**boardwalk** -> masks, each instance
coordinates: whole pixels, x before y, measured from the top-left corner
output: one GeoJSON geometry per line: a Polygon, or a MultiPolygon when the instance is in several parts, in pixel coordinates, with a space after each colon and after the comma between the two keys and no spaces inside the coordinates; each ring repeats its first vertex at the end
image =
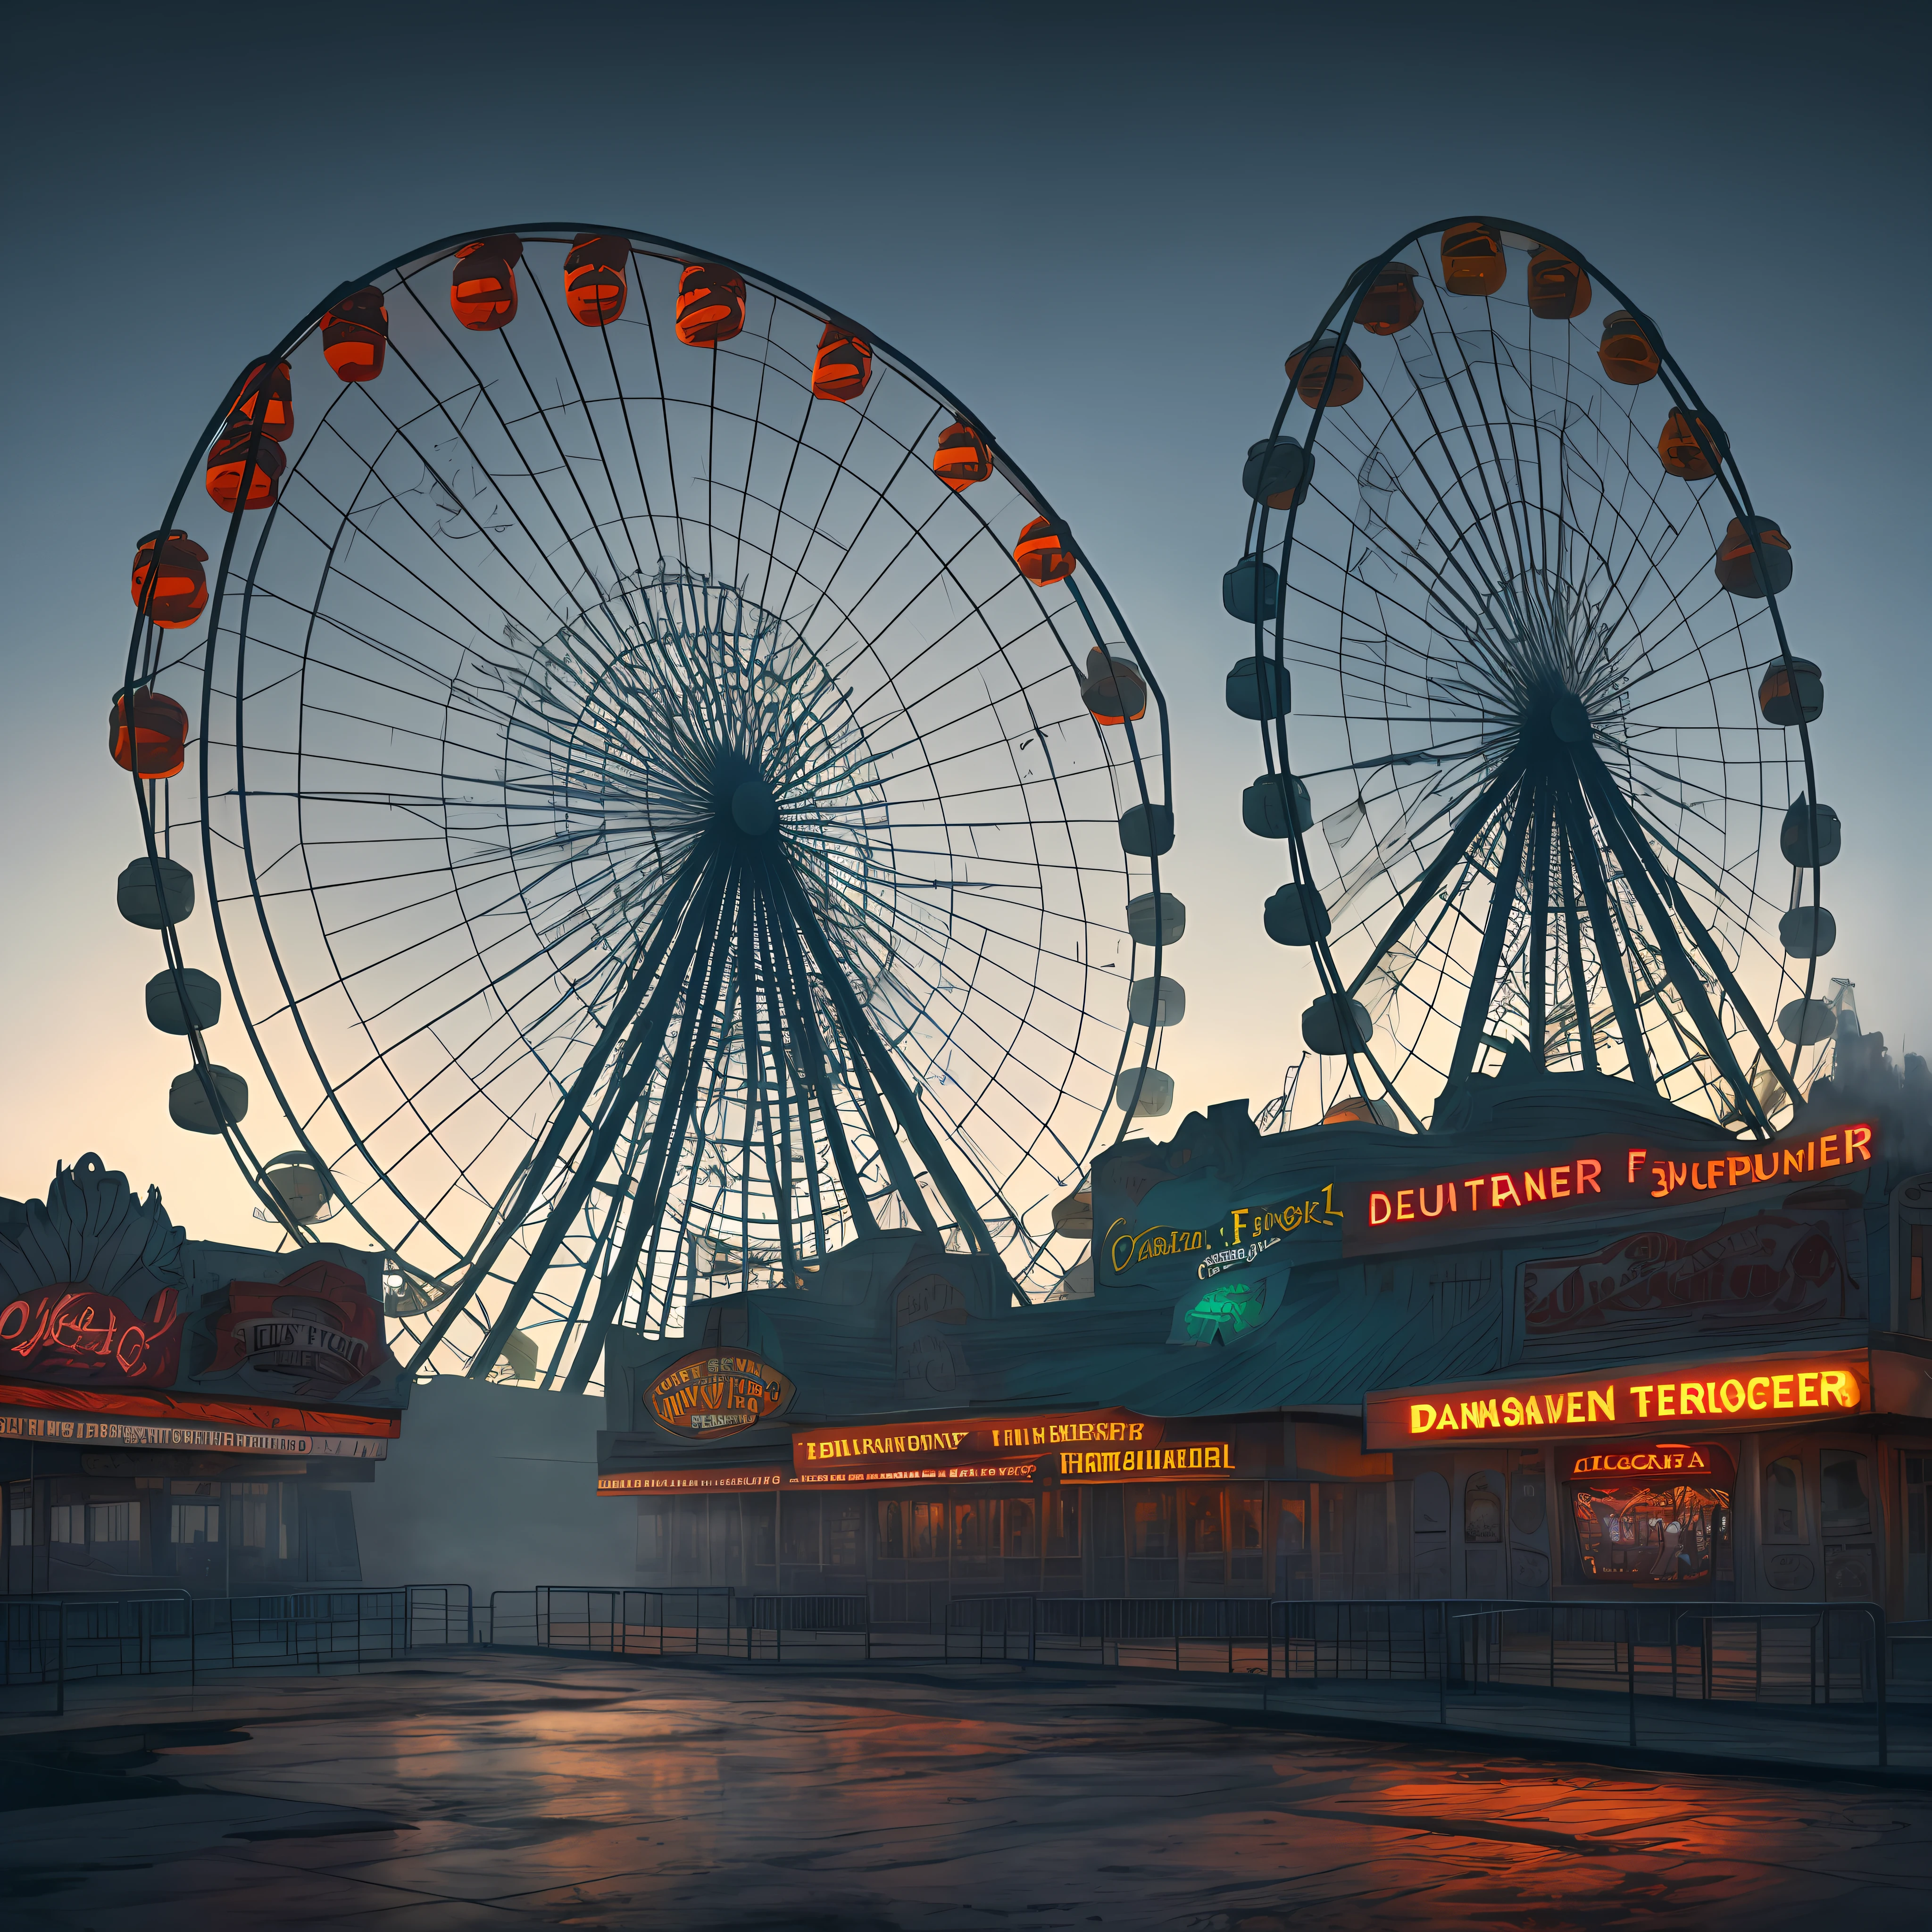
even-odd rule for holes
{"type": "Polygon", "coordinates": [[[501,1654],[436,1660],[341,1678],[230,1680],[200,1690],[108,1683],[76,1694],[64,1722],[16,1716],[0,1726],[0,1888],[10,1924],[60,1932],[212,1932],[281,1924],[407,1932],[510,1926],[947,1932],[992,1925],[1208,1932],[1444,1926],[1527,1932],[1692,1927],[1799,1932],[1855,1911],[1861,1932],[1924,1925],[1932,1911],[1932,1792],[1846,1779],[1804,1782],[1535,1760],[1522,1750],[1371,1742],[1234,1719],[1257,1684],[959,1664],[923,1674],[655,1666],[501,1654]]]}

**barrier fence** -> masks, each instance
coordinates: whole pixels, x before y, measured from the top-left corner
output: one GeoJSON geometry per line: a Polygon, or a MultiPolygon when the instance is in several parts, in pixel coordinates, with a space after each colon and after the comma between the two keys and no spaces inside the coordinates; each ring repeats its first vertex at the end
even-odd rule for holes
{"type": "Polygon", "coordinates": [[[60,1710],[70,1682],[248,1670],[350,1670],[427,1650],[478,1646],[627,1658],[782,1664],[1008,1663],[1219,1676],[1252,1684],[1264,1710],[1274,1696],[1332,1690],[1354,1697],[1348,1714],[1534,1736],[1715,1750],[1726,1737],[1747,1754],[1891,1763],[1903,1718],[1910,1757],[1932,1764],[1932,1624],[1891,1624],[1872,1604],[1568,1603],[1416,1599],[1321,1602],[1220,1599],[1090,1599],[1000,1594],[953,1599],[926,1622],[880,1619],[866,1595],[741,1594],[727,1586],[555,1586],[494,1592],[480,1606],[466,1584],[412,1584],[217,1599],[164,1590],[108,1598],[0,1598],[0,1658],[6,1687],[51,1687],[60,1710]],[[1722,1724],[1768,1716],[1792,1720],[1775,1738],[1722,1724]]]}
{"type": "Polygon", "coordinates": [[[398,1658],[413,1648],[473,1642],[472,1592],[466,1584],[425,1584],[372,1588],[345,1586],[238,1598],[194,1598],[184,1591],[166,1590],[112,1596],[0,1598],[0,1682],[7,1689],[51,1686],[56,1712],[64,1712],[67,1685],[112,1678],[177,1676],[194,1684],[205,1674],[240,1670],[345,1670],[398,1658]]]}

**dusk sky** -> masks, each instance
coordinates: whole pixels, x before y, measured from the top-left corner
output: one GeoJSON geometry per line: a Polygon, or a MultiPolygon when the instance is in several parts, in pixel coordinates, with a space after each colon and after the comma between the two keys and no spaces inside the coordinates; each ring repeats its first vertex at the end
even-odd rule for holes
{"type": "MultiPolygon", "coordinates": [[[[1544,226],[1580,244],[1646,306],[1727,429],[1755,498],[1792,543],[1791,645],[1824,667],[1828,708],[1814,732],[1823,795],[1844,821],[1845,855],[1824,880],[1840,938],[1821,976],[1855,978],[1863,1022],[1900,1051],[1932,1052],[1931,918],[1921,875],[1927,790],[1928,270],[1925,12],[1904,7],[1015,7],[454,5],[157,10],[77,0],[10,37],[5,515],[12,551],[5,621],[5,942],[0,952],[0,1195],[40,1196],[56,1164],[95,1150],[202,1237],[267,1240],[221,1143],[173,1128],[165,1096],[186,1055],[142,1014],[159,946],[116,914],[113,880],[140,845],[132,799],[106,752],[105,716],[128,645],[129,563],[231,376],[340,281],[450,232],[541,220],[634,226],[754,264],[872,326],[972,404],[1070,521],[1123,607],[1168,692],[1178,748],[1173,881],[1191,920],[1166,969],[1188,988],[1189,1015],[1167,1052],[1180,1111],[1278,1090],[1312,976],[1262,937],[1258,907],[1280,878],[1279,856],[1240,829],[1254,732],[1223,708],[1222,676],[1243,644],[1218,595],[1243,533],[1240,460],[1280,400],[1282,354],[1309,334],[1352,268],[1424,221],[1478,212],[1544,226]]],[[[212,546],[218,517],[196,484],[188,526],[212,546]]],[[[251,1117],[257,1150],[272,1154],[292,1138],[251,1117]]],[[[210,1044],[252,1074],[234,1028],[210,1044]]]]}

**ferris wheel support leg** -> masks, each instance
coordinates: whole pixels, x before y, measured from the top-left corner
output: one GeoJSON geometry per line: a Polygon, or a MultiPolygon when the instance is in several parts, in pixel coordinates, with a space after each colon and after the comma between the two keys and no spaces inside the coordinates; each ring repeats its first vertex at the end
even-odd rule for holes
{"type": "MultiPolygon", "coordinates": [[[[774,919],[771,928],[779,957],[778,986],[794,1034],[801,1042],[812,1071],[811,1087],[856,1237],[874,1238],[881,1232],[865,1192],[826,1077],[824,1042],[809,1008],[804,964],[798,952],[796,932],[774,919]]],[[[821,1214],[818,1226],[820,1253],[825,1251],[827,1238],[821,1214]]],[[[815,1167],[812,1172],[815,1213],[818,1200],[815,1167]]]]}
{"type": "MultiPolygon", "coordinates": [[[[740,908],[738,981],[747,1068],[748,1107],[755,1106],[762,1132],[767,1182],[777,1218],[782,1282],[788,1286],[796,1278],[796,1257],[790,1214],[788,1120],[783,1136],[786,1157],[782,1172],[765,1084],[765,1054],[758,1021],[758,935],[755,904],[764,895],[747,893],[740,908]]],[[[784,1106],[784,1082],[780,1067],[774,1066],[772,1087],[781,1110],[784,1106]]],[[[745,1258],[748,1288],[749,1250],[747,1244],[745,1258]]],[[[748,1148],[744,1168],[748,1179],[748,1148]]]]}
{"type": "Polygon", "coordinates": [[[1568,974],[1581,1056],[1586,1071],[1594,1074],[1600,1072],[1594,1024],[1588,1004],[1588,988],[1583,965],[1580,923],[1576,901],[1576,889],[1569,837],[1567,830],[1560,835],[1562,902],[1565,922],[1568,974]]]}
{"type": "Polygon", "coordinates": [[[1611,795],[1664,899],[1680,919],[1795,1106],[1802,1103],[1793,1076],[1751,1003],[1747,999],[1720,948],[1650,845],[1633,807],[1612,789],[1611,795]]]}
{"type": "Polygon", "coordinates": [[[932,1132],[902,1072],[860,1007],[808,902],[788,872],[784,881],[800,931],[838,1006],[848,1036],[875,1077],[885,1097],[890,1100],[904,1133],[976,1252],[994,1256],[998,1252],[973,1202],[932,1132]]]}
{"type": "Polygon", "coordinates": [[[570,1134],[583,1123],[605,1065],[622,1040],[655,984],[669,953],[689,928],[675,910],[686,904],[710,855],[708,844],[700,842],[666,895],[667,910],[646,944],[605,1025],[559,1104],[542,1141],[535,1150],[515,1197],[473,1258],[461,1282],[409,1361],[411,1373],[426,1360],[474,1297],[512,1238],[522,1228],[563,1154],[570,1134]]]}
{"type": "Polygon", "coordinates": [[[1458,818],[1441,853],[1428,866],[1397,916],[1346,990],[1353,998],[1396,944],[1402,938],[1469,848],[1498,804],[1521,776],[1522,760],[1513,754],[1490,783],[1458,818]]]}
{"type": "Polygon", "coordinates": [[[1546,786],[1540,782],[1534,785],[1530,860],[1532,868],[1528,961],[1528,1046],[1533,1064],[1540,1070],[1546,1066],[1547,998],[1547,935],[1551,862],[1552,809],[1546,786]]]}
{"type": "MultiPolygon", "coordinates": [[[[574,1173],[531,1244],[518,1276],[468,1372],[470,1378],[484,1378],[578,1216],[656,1070],[656,1049],[637,1050],[641,1043],[662,1040],[677,1000],[688,988],[694,955],[704,946],[706,956],[725,882],[715,871],[680,926],[676,941],[664,957],[662,970],[626,1044],[627,1071],[603,1107],[601,1120],[589,1136],[574,1173]]],[[[433,1343],[427,1340],[416,1358],[419,1361],[433,1343]]]]}
{"type": "MultiPolygon", "coordinates": [[[[586,1322],[563,1387],[566,1393],[581,1394],[599,1359],[606,1336],[629,1292],[646,1239],[659,1222],[670,1194],[669,1179],[688,1133],[721,1006],[721,994],[731,952],[726,938],[734,922],[728,914],[707,925],[705,942],[681,991],[702,986],[695,1012],[688,996],[682,1003],[670,1068],[658,1099],[646,1154],[629,1203],[625,1237],[586,1322]]],[[[663,1036],[670,1030],[668,1009],[655,1045],[647,1041],[638,1058],[646,1073],[631,1100],[640,1108],[646,1105],[650,1075],[662,1054],[663,1036]]],[[[526,1304],[525,1282],[517,1284],[526,1304]]],[[[742,894],[742,880],[732,881],[742,894]]]]}
{"type": "Polygon", "coordinates": [[[1654,1094],[1657,1087],[1628,982],[1624,972],[1618,940],[1610,916],[1606,885],[1580,796],[1567,787],[1558,794],[1558,808],[1564,820],[1568,845],[1575,863],[1577,880],[1589,917],[1600,968],[1609,992],[1613,1015],[1626,1050],[1628,1077],[1641,1089],[1654,1094]]]}
{"type": "Polygon", "coordinates": [[[1476,963],[1472,972],[1460,1030],[1446,1083],[1452,1090],[1466,1080],[1472,1072],[1490,1022],[1490,1009],[1520,877],[1532,808],[1532,788],[1526,782],[1520,791],[1505,840],[1476,963]]]}
{"type": "Polygon", "coordinates": [[[1704,985],[1686,952],[1670,913],[1652,882],[1652,868],[1662,868],[1640,830],[1625,819],[1622,800],[1592,747],[1576,760],[1582,785],[1591,796],[1600,824],[1648,924],[1690,1018],[1748,1122],[1765,1138],[1770,1136],[1771,1126],[1708,999],[1704,985]]]}

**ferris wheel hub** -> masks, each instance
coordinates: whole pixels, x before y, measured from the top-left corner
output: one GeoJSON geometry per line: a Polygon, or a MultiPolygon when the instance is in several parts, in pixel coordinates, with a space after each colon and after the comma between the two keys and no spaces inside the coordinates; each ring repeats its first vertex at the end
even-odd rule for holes
{"type": "Polygon", "coordinates": [[[778,821],[778,806],[770,787],[762,778],[753,777],[738,784],[730,794],[729,808],[730,818],[738,830],[748,837],[761,837],[774,830],[778,821]]]}
{"type": "Polygon", "coordinates": [[[1568,746],[1588,742],[1594,733],[1590,716],[1580,699],[1573,692],[1565,692],[1558,697],[1549,708],[1549,728],[1559,741],[1568,746]]]}

